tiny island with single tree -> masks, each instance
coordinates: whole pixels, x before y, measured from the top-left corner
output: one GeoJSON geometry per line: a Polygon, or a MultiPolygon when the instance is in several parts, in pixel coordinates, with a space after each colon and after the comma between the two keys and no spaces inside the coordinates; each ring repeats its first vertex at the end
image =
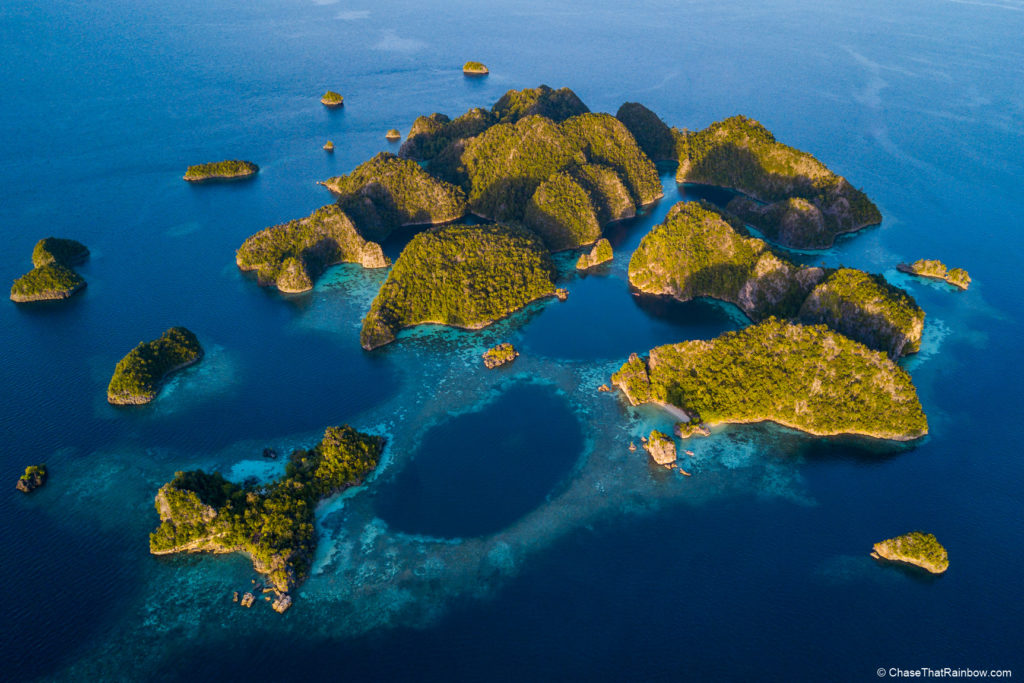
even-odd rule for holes
{"type": "Polygon", "coordinates": [[[67,299],[86,286],[86,281],[71,267],[85,262],[89,256],[89,249],[77,240],[49,237],[38,241],[33,250],[32,257],[33,269],[12,283],[10,299],[18,303],[67,299]]]}
{"type": "Polygon", "coordinates": [[[363,433],[347,426],[329,427],[318,445],[308,450],[300,449],[291,454],[284,477],[268,484],[239,485],[228,481],[217,472],[211,474],[200,470],[176,473],[174,479],[160,488],[154,500],[161,523],[150,535],[150,552],[156,556],[183,552],[244,553],[251,557],[255,570],[267,576],[278,596],[274,608],[283,612],[291,603],[290,592],[308,576],[317,542],[313,512],[318,502],[350,487],[359,485],[377,467],[384,444],[384,438],[363,433]]]}
{"type": "Polygon", "coordinates": [[[923,569],[933,574],[940,574],[945,572],[949,567],[948,553],[933,534],[916,531],[875,543],[871,556],[882,561],[912,565],[923,569]]]}
{"type": "Polygon", "coordinates": [[[233,180],[247,178],[255,175],[259,170],[259,166],[253,162],[241,160],[226,160],[218,162],[212,162],[189,166],[184,176],[184,180],[191,182],[202,182],[224,180],[233,180]]]}
{"type": "Polygon", "coordinates": [[[941,280],[962,290],[968,290],[971,279],[967,271],[961,268],[948,269],[942,261],[927,259],[920,259],[911,264],[900,263],[896,266],[898,270],[905,273],[922,277],[941,280]]]}
{"type": "Polygon", "coordinates": [[[117,405],[139,405],[147,403],[155,399],[165,379],[176,371],[197,363],[203,357],[203,350],[194,334],[183,327],[172,327],[157,339],[149,342],[141,342],[118,363],[108,386],[107,397],[109,403],[117,405]]]}
{"type": "Polygon", "coordinates": [[[329,108],[335,108],[342,107],[344,102],[344,97],[335,91],[327,90],[323,95],[320,100],[323,105],[329,108]]]}

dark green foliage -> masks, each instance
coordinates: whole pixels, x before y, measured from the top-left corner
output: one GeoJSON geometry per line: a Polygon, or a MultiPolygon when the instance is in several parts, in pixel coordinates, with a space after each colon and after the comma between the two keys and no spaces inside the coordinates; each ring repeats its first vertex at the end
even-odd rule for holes
{"type": "Polygon", "coordinates": [[[809,323],[824,323],[833,329],[874,349],[884,351],[894,358],[919,350],[925,314],[910,295],[903,290],[891,285],[880,275],[871,275],[860,270],[841,268],[833,273],[813,290],[801,307],[799,314],[800,319],[809,323]]]}
{"type": "Polygon", "coordinates": [[[770,420],[818,435],[861,434],[880,438],[904,440],[927,434],[927,422],[909,374],[887,357],[820,325],[810,326],[791,324],[772,318],[737,332],[728,332],[711,341],[692,341],[654,348],[643,372],[635,355],[612,379],[629,389],[625,392],[633,403],[653,401],[674,405],[711,424],[770,420]]]}
{"type": "Polygon", "coordinates": [[[257,173],[260,168],[255,163],[241,160],[226,160],[218,162],[213,162],[189,166],[184,177],[185,180],[194,181],[221,178],[228,179],[248,176],[257,173]]]}
{"type": "Polygon", "coordinates": [[[463,67],[463,72],[468,74],[479,75],[488,74],[488,69],[483,63],[476,61],[467,61],[463,67]]]}
{"type": "Polygon", "coordinates": [[[882,217],[877,208],[861,191],[854,188],[843,178],[832,172],[811,155],[777,142],[772,134],[759,123],[742,116],[735,116],[713,124],[701,132],[676,134],[676,147],[679,160],[677,181],[700,183],[732,188],[764,202],[776,202],[796,198],[804,199],[815,207],[820,216],[801,217],[797,214],[808,212],[807,206],[784,205],[769,213],[750,210],[745,219],[769,233],[775,232],[784,235],[787,245],[803,248],[819,248],[831,244],[836,235],[879,223],[882,217]],[[785,220],[804,221],[800,229],[784,229],[785,220]],[[823,224],[820,230],[808,230],[817,220],[823,224]],[[804,243],[800,238],[805,232],[809,243],[804,243]],[[793,214],[795,218],[787,219],[786,214],[793,214]]]}
{"type": "Polygon", "coordinates": [[[312,288],[314,279],[328,266],[344,262],[356,262],[368,267],[383,267],[388,264],[378,244],[363,239],[347,215],[337,205],[329,205],[319,209],[308,217],[265,229],[248,238],[236,252],[236,263],[242,271],[256,270],[261,285],[276,284],[282,291],[295,292],[312,288]]]}
{"type": "Polygon", "coordinates": [[[524,215],[524,223],[542,238],[549,250],[554,251],[574,248],[583,244],[589,244],[601,236],[601,228],[589,193],[581,187],[569,173],[561,172],[552,176],[540,185],[529,200],[524,215]]]}
{"type": "Polygon", "coordinates": [[[875,550],[885,558],[907,562],[921,566],[934,573],[940,573],[945,571],[949,566],[948,553],[933,534],[915,531],[876,544],[875,550]]]}
{"type": "Polygon", "coordinates": [[[149,402],[155,397],[164,378],[173,371],[196,362],[202,357],[203,351],[195,335],[184,327],[172,327],[156,340],[149,342],[141,342],[118,363],[108,386],[108,402],[116,404],[136,404],[149,402]]]}
{"type": "Polygon", "coordinates": [[[368,239],[382,240],[395,228],[406,225],[443,223],[460,218],[466,211],[466,199],[462,189],[428,174],[415,162],[383,152],[359,166],[348,175],[331,178],[324,183],[329,189],[340,195],[338,204],[353,220],[360,233],[368,239]]]}
{"type": "Polygon", "coordinates": [[[359,484],[377,466],[384,443],[384,438],[361,433],[348,426],[327,428],[321,443],[310,450],[298,450],[292,454],[285,477],[264,487],[244,488],[227,481],[217,472],[210,474],[200,471],[178,472],[173,480],[161,488],[155,499],[162,523],[150,536],[150,548],[154,555],[193,549],[221,552],[241,551],[250,554],[257,570],[268,575],[278,591],[288,592],[307,576],[316,543],[314,511],[318,501],[350,486],[359,484]]]}
{"type": "Polygon", "coordinates": [[[670,211],[664,222],[651,230],[633,253],[629,267],[629,284],[643,292],[671,296],[683,301],[698,297],[710,297],[734,303],[754,321],[772,315],[790,317],[796,314],[809,291],[824,274],[820,269],[802,269],[772,251],[764,241],[739,234],[711,205],[680,202],[670,211]]]}
{"type": "Polygon", "coordinates": [[[496,122],[496,117],[486,109],[475,108],[451,121],[445,114],[434,113],[428,117],[420,116],[414,122],[408,137],[402,145],[399,152],[400,157],[421,161],[432,160],[454,141],[478,135],[496,122]]]}
{"type": "Polygon", "coordinates": [[[536,88],[508,91],[493,106],[492,110],[500,123],[512,123],[531,115],[541,115],[558,123],[573,116],[590,112],[587,107],[569,87],[554,90],[544,84],[536,88]]]}
{"type": "Polygon", "coordinates": [[[51,237],[40,240],[35,246],[32,255],[32,261],[34,268],[55,263],[61,265],[69,267],[83,263],[89,256],[89,250],[85,245],[75,240],[51,237]]]}
{"type": "Polygon", "coordinates": [[[648,157],[654,161],[677,161],[675,137],[667,125],[653,112],[642,104],[630,102],[626,102],[617,111],[616,116],[626,127],[636,140],[640,147],[648,157]]]}
{"type": "Polygon", "coordinates": [[[61,299],[66,298],[85,286],[85,281],[73,270],[58,263],[51,263],[33,269],[16,280],[12,285],[10,298],[19,302],[50,299],[61,299]]]}
{"type": "Polygon", "coordinates": [[[588,114],[573,116],[562,124],[562,130],[580,146],[589,162],[607,166],[615,170],[623,180],[637,205],[645,205],[660,197],[663,193],[656,167],[638,146],[636,141],[622,122],[608,114],[588,114]]]}
{"type": "Polygon", "coordinates": [[[483,327],[523,307],[536,299],[554,293],[555,269],[548,253],[536,236],[525,230],[498,225],[453,225],[433,229],[416,235],[403,251],[377,295],[363,323],[361,341],[364,348],[371,349],[391,342],[400,328],[430,322],[474,329],[483,327]]]}

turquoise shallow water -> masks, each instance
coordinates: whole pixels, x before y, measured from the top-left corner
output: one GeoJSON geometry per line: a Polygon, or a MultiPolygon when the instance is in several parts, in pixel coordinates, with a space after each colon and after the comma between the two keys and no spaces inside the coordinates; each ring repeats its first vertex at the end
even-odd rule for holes
{"type": "MultiPolygon", "coordinates": [[[[7,238],[0,269],[11,280],[26,270],[33,242],[49,234],[78,238],[92,249],[85,292],[60,306],[0,306],[4,351],[0,372],[0,480],[12,482],[27,463],[46,460],[53,479],[35,495],[0,494],[0,649],[11,680],[300,679],[340,675],[387,680],[656,679],[863,680],[882,667],[1022,668],[1019,568],[1024,557],[1019,447],[1021,302],[1019,278],[1024,7],[1019,2],[719,3],[449,3],[441,6],[296,0],[159,3],[115,1],[0,2],[0,187],[0,223],[7,238]],[[430,328],[403,333],[399,342],[369,355],[358,348],[358,325],[385,274],[342,265],[327,272],[312,293],[287,297],[260,288],[233,265],[234,249],[258,228],[306,215],[332,198],[316,181],[344,172],[389,146],[382,133],[435,110],[452,115],[494,102],[505,90],[541,84],[572,87],[593,110],[614,112],[624,100],[644,102],[672,125],[696,129],[736,112],[758,118],[786,143],[810,151],[867,191],[886,216],[881,225],[799,258],[878,271],[913,294],[927,312],[923,351],[907,361],[929,418],[931,436],[910,448],[809,438],[768,426],[729,427],[693,444],[692,478],[650,469],[627,443],[672,419],[656,409],[632,410],[597,389],[630,352],[682,339],[708,338],[746,323],[730,306],[640,301],[628,293],[628,255],[676,201],[701,195],[663,175],[666,196],[637,219],[607,228],[617,259],[600,273],[579,277],[563,262],[568,302],[543,301],[479,333],[430,328]],[[314,443],[326,425],[346,422],[389,437],[383,465],[371,482],[318,509],[320,542],[313,572],[288,614],[236,608],[229,595],[255,578],[244,557],[149,557],[154,491],[179,468],[217,468],[233,479],[276,476],[280,467],[259,454],[314,443]],[[527,457],[493,490],[512,507],[481,534],[431,536],[390,525],[380,508],[400,505],[400,481],[435,462],[444,473],[444,427],[496,405],[525,419],[542,403],[521,388],[533,382],[556,402],[540,416],[578,424],[579,436],[536,476],[527,457]],[[195,330],[209,353],[202,363],[180,374],[150,407],[124,411],[107,406],[103,392],[113,366],[133,345],[177,323],[195,330]],[[934,581],[875,566],[866,555],[872,542],[916,527],[934,531],[951,552],[951,571],[934,581]],[[193,188],[179,178],[188,164],[226,157],[252,158],[263,169],[253,182],[193,188]],[[899,274],[894,264],[923,256],[968,268],[974,281],[966,294],[899,274]],[[506,339],[524,351],[513,366],[487,373],[478,354],[506,339]],[[345,109],[327,112],[317,100],[327,87],[346,94],[345,109]],[[469,58],[491,66],[487,79],[464,79],[458,68],[469,58]]],[[[483,444],[502,433],[480,419],[460,436],[483,444]]],[[[477,470],[479,489],[449,503],[470,504],[495,474],[477,470]]]]}

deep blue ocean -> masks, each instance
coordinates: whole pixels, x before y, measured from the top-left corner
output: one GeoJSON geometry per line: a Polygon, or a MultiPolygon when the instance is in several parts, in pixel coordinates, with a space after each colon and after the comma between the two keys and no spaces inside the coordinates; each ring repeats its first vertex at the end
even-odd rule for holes
{"type": "MultiPolygon", "coordinates": [[[[49,235],[79,239],[91,248],[85,292],[55,306],[0,303],[0,678],[7,680],[349,680],[388,681],[873,680],[879,667],[1005,669],[1024,677],[1024,459],[1021,448],[1024,125],[1024,2],[1017,0],[586,2],[348,2],[333,0],[0,0],[0,272],[7,283],[28,270],[33,243],[49,235]],[[636,219],[607,228],[617,256],[603,272],[576,276],[571,253],[559,259],[569,300],[539,303],[479,333],[424,327],[371,354],[358,347],[359,324],[385,274],[348,265],[332,268],[309,294],[282,297],[237,270],[233,252],[252,232],[309,213],[333,198],[317,181],[346,172],[383,149],[386,129],[408,130],[416,115],[491,106],[508,88],[571,87],[593,111],[615,112],[624,101],[643,102],[670,124],[695,130],[738,112],[759,120],[781,141],[812,153],[867,192],[883,212],[885,222],[800,259],[879,272],[914,295],[927,313],[923,350],[906,360],[929,419],[930,436],[911,446],[811,438],[767,425],[723,428],[691,445],[690,478],[653,469],[627,444],[673,420],[658,409],[629,409],[617,394],[596,392],[631,352],[685,339],[709,338],[747,323],[735,308],[712,302],[652,303],[630,295],[625,274],[630,252],[675,202],[696,197],[664,168],[665,197],[636,219]],[[235,480],[276,477],[284,468],[260,452],[312,445],[328,425],[345,423],[389,438],[384,460],[373,480],[318,509],[320,542],[313,572],[286,615],[231,603],[256,575],[244,556],[151,557],[147,537],[158,521],[152,496],[177,470],[209,467],[235,480]],[[147,407],[118,410],[105,402],[105,387],[119,357],[173,324],[195,330],[208,355],[179,376],[147,407]],[[875,564],[868,555],[873,542],[915,529],[934,532],[950,553],[950,570],[937,579],[875,564]],[[262,167],[251,182],[194,187],[180,179],[187,165],[226,158],[250,159],[262,167]],[[924,256],[968,269],[974,281],[967,292],[901,275],[895,265],[924,256]],[[512,366],[487,372],[478,354],[500,341],[512,341],[523,354],[512,366]],[[47,462],[51,481],[30,497],[13,490],[25,465],[47,462]],[[490,77],[464,79],[460,65],[471,58],[488,64],[490,77]],[[329,112],[318,101],[327,88],[345,95],[345,108],[329,112]]],[[[408,234],[384,245],[394,258],[408,234]]]]}

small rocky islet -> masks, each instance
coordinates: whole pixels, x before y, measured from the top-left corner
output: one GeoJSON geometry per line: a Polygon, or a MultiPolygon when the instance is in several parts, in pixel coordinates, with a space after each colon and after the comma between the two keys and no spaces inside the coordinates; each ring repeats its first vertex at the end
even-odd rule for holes
{"type": "Polygon", "coordinates": [[[24,493],[28,494],[41,487],[47,482],[48,476],[48,469],[44,463],[39,465],[31,465],[27,467],[16,483],[16,489],[24,493]]]}
{"type": "Polygon", "coordinates": [[[212,162],[189,166],[183,178],[187,181],[196,183],[242,179],[254,176],[259,170],[259,166],[253,162],[241,160],[227,160],[216,162],[212,162]]]}
{"type": "Polygon", "coordinates": [[[932,574],[943,574],[948,568],[949,564],[948,553],[933,534],[918,531],[914,531],[903,535],[881,541],[874,544],[871,556],[879,561],[913,566],[923,569],[932,574]]]}
{"type": "Polygon", "coordinates": [[[494,369],[513,362],[519,355],[518,351],[514,347],[511,343],[506,342],[498,345],[487,350],[482,356],[484,364],[487,369],[494,369]]]}
{"type": "Polygon", "coordinates": [[[966,270],[959,268],[948,269],[942,261],[930,259],[919,259],[911,264],[901,263],[897,265],[897,269],[902,272],[913,275],[927,278],[941,280],[962,290],[967,290],[971,281],[970,277],[966,270]]]}
{"type": "Polygon", "coordinates": [[[489,74],[488,68],[482,63],[478,61],[467,61],[462,68],[463,74],[470,76],[485,76],[489,74]]]}
{"type": "Polygon", "coordinates": [[[115,405],[141,405],[154,400],[167,377],[179,370],[199,362],[204,352],[194,333],[184,327],[172,327],[155,340],[140,343],[118,362],[108,386],[107,395],[108,402],[115,405]]]}

